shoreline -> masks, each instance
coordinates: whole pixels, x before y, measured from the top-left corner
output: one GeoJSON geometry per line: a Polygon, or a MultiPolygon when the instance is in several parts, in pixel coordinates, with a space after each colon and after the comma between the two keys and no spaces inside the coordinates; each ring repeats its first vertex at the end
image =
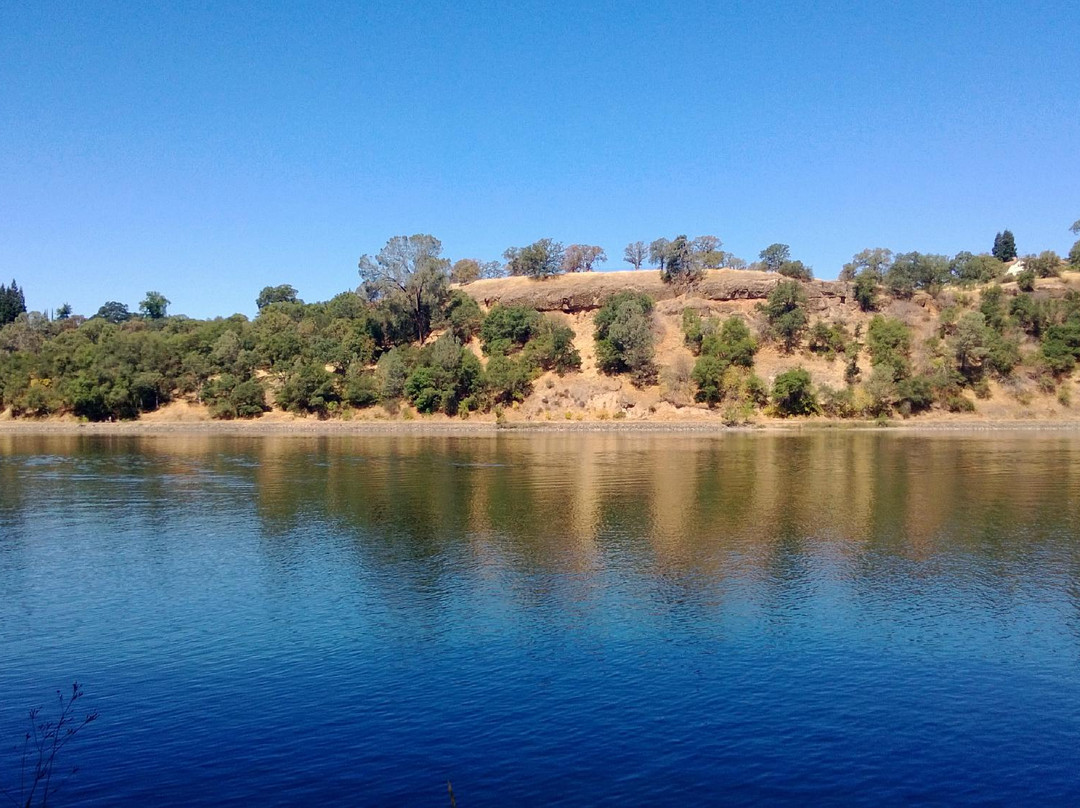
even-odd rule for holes
{"type": "Polygon", "coordinates": [[[684,433],[713,434],[844,432],[927,433],[1042,432],[1080,432],[1080,421],[996,420],[957,420],[922,422],[891,421],[885,424],[876,422],[820,419],[785,422],[773,421],[728,427],[720,421],[588,421],[554,422],[515,421],[499,423],[488,421],[400,421],[386,422],[295,419],[288,421],[152,421],[90,422],[0,419],[0,435],[46,436],[51,435],[148,436],[205,435],[244,437],[278,436],[283,437],[370,435],[435,436],[491,436],[500,434],[607,433],[642,434],[684,433]]]}

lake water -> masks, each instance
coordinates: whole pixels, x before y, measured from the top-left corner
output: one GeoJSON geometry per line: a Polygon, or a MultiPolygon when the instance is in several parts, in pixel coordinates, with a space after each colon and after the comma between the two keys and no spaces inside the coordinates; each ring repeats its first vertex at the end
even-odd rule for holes
{"type": "Polygon", "coordinates": [[[821,433],[790,435],[501,434],[489,437],[0,437],[0,786],[15,787],[25,711],[78,678],[99,718],[63,752],[60,765],[81,768],[56,796],[54,805],[449,805],[448,779],[461,806],[989,803],[1031,805],[1080,803],[1080,438],[1063,433],[952,435],[821,433]]]}

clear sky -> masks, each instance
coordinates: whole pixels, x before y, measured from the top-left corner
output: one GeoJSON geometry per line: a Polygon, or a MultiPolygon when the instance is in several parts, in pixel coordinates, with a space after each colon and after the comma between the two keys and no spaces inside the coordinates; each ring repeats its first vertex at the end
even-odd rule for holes
{"type": "Polygon", "coordinates": [[[590,2],[261,2],[87,3],[0,0],[0,280],[17,279],[32,310],[67,302],[86,315],[113,298],[136,308],[146,290],[160,290],[173,302],[169,312],[201,317],[253,311],[261,287],[291,282],[311,302],[357,286],[357,257],[377,251],[393,235],[426,232],[441,238],[447,258],[497,259],[505,248],[544,237],[602,245],[617,269],[628,241],[711,233],[746,260],[778,240],[827,279],[856,251],[871,246],[945,253],[989,250],[996,230],[1011,228],[1021,253],[1052,249],[1064,254],[1074,238],[1066,228],[1080,216],[1080,2],[590,2]]]}

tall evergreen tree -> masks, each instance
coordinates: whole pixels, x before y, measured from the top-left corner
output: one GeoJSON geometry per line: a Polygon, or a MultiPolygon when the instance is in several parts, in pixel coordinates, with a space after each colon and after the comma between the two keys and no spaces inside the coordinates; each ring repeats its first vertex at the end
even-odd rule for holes
{"type": "Polygon", "coordinates": [[[26,311],[24,294],[13,278],[10,288],[0,284],[0,326],[14,321],[18,315],[26,311]]]}
{"type": "Polygon", "coordinates": [[[1002,232],[996,234],[992,251],[992,255],[999,260],[1005,262],[1013,260],[1017,257],[1017,251],[1014,237],[1010,230],[1007,229],[1002,232]]]}

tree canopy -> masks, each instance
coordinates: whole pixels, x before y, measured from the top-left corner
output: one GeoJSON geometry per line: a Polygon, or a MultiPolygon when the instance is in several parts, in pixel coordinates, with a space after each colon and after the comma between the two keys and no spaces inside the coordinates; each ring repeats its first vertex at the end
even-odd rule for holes
{"type": "Polygon", "coordinates": [[[410,236],[396,236],[390,239],[376,256],[363,255],[358,263],[362,292],[371,300],[384,300],[401,306],[407,313],[417,339],[422,343],[431,332],[432,317],[437,307],[442,304],[448,295],[449,275],[449,261],[441,257],[442,243],[432,235],[418,234],[410,236]]]}
{"type": "Polygon", "coordinates": [[[9,286],[0,285],[0,326],[12,322],[22,313],[26,311],[24,292],[19,288],[14,278],[9,286]]]}

